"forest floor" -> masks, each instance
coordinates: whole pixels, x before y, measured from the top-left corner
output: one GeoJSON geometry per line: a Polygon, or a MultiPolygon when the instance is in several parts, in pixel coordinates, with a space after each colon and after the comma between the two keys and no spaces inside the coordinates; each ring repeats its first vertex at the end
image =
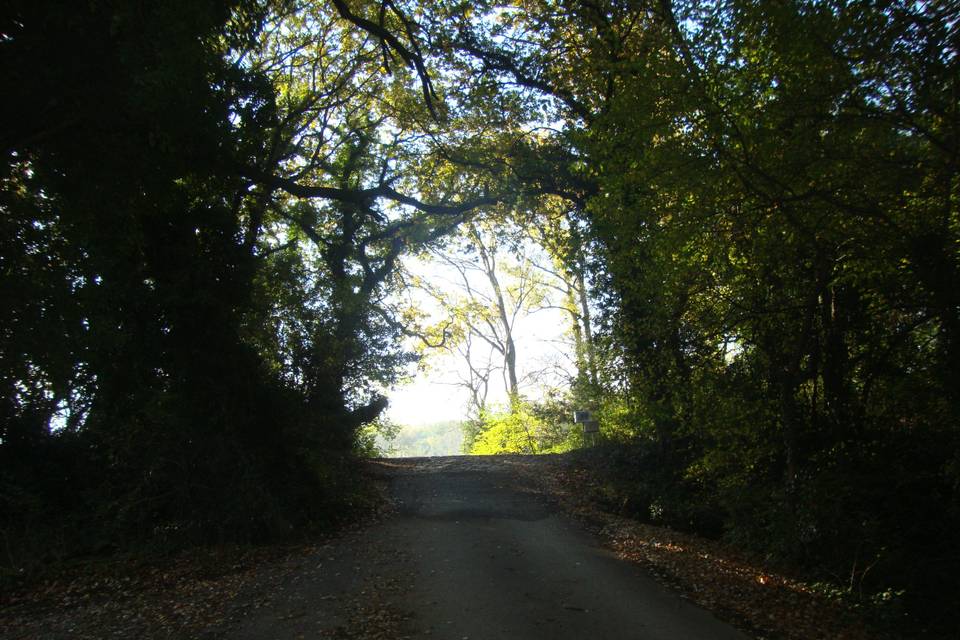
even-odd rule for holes
{"type": "Polygon", "coordinates": [[[376,460],[369,464],[386,497],[382,513],[334,536],[303,545],[197,551],[161,561],[89,564],[0,597],[0,638],[236,638],[241,639],[470,638],[705,638],[861,639],[878,637],[836,604],[803,585],[757,565],[720,543],[639,523],[601,511],[590,499],[590,473],[563,456],[501,456],[376,460]]]}

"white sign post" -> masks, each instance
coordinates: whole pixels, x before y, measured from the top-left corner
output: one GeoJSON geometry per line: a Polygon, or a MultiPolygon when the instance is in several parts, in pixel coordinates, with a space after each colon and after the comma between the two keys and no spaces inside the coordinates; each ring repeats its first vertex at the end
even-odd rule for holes
{"type": "Polygon", "coordinates": [[[582,425],[585,442],[588,442],[592,446],[596,444],[596,438],[599,431],[599,421],[594,419],[590,411],[584,410],[574,411],[574,423],[582,425]]]}

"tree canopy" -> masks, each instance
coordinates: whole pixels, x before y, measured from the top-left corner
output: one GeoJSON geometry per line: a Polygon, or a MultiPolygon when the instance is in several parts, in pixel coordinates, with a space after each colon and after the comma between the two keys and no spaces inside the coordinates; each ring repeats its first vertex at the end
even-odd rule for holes
{"type": "MultiPolygon", "coordinates": [[[[148,540],[163,545],[271,537],[339,515],[357,499],[353,464],[364,430],[387,406],[383,394],[413,357],[401,340],[411,329],[394,293],[405,285],[400,258],[459,241],[491,260],[488,228],[519,228],[551,258],[550,270],[564,285],[578,372],[566,398],[536,407],[522,402],[475,434],[486,453],[515,425],[536,425],[550,442],[566,409],[588,405],[601,417],[601,437],[630,461],[640,513],[676,526],[712,532],[883,598],[897,592],[914,609],[952,588],[960,560],[951,538],[960,518],[960,235],[958,13],[951,3],[849,0],[775,2],[682,0],[593,1],[231,0],[43,4],[15,0],[0,11],[0,58],[6,96],[0,134],[0,509],[12,562],[121,548],[148,540]],[[64,543],[62,534],[73,529],[96,533],[64,543]]],[[[517,395],[506,299],[460,315],[489,320],[517,395]]]]}

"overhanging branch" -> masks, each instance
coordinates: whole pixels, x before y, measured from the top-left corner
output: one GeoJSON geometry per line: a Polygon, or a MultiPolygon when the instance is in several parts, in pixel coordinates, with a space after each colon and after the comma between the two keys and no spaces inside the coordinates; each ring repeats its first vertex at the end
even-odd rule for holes
{"type": "Polygon", "coordinates": [[[411,39],[411,48],[407,48],[400,40],[383,25],[387,3],[383,4],[380,16],[380,25],[352,12],[345,0],[331,0],[340,17],[379,39],[383,43],[397,53],[408,67],[414,69],[419,78],[427,106],[435,120],[440,120],[434,105],[436,94],[417,44],[413,36],[410,22],[400,14],[398,9],[390,3],[393,13],[399,17],[403,23],[405,31],[411,39]]]}
{"type": "Polygon", "coordinates": [[[483,196],[455,204],[438,204],[424,202],[414,197],[401,193],[386,183],[368,189],[349,189],[345,188],[302,184],[290,179],[272,175],[251,167],[245,167],[240,170],[242,176],[269,187],[281,190],[291,195],[302,198],[314,198],[334,200],[366,207],[372,202],[378,199],[384,199],[406,205],[424,213],[440,216],[459,216],[480,207],[497,204],[503,201],[502,196],[483,196]]]}

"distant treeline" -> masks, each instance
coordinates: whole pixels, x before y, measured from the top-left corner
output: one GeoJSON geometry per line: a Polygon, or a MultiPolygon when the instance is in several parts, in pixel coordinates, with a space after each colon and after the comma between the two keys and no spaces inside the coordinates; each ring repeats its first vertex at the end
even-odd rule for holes
{"type": "Polygon", "coordinates": [[[397,428],[395,434],[390,438],[383,441],[380,446],[383,454],[392,457],[447,456],[461,454],[463,435],[460,421],[449,420],[425,424],[404,425],[397,428]]]}

